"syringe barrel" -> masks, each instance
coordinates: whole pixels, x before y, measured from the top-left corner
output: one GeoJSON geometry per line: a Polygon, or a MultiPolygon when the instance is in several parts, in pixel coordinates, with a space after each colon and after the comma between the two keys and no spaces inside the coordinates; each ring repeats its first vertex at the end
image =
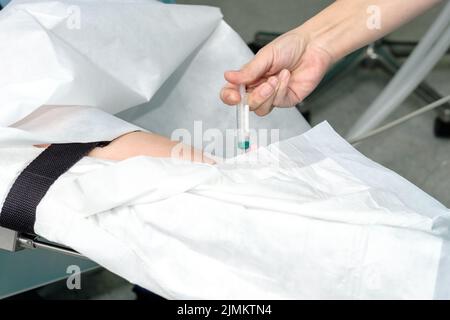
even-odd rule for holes
{"type": "Polygon", "coordinates": [[[248,148],[249,144],[250,135],[249,120],[249,106],[247,102],[247,96],[245,86],[241,84],[240,89],[241,100],[236,108],[237,118],[236,116],[237,122],[237,127],[238,131],[237,134],[238,144],[240,148],[245,147],[244,149],[248,148]]]}

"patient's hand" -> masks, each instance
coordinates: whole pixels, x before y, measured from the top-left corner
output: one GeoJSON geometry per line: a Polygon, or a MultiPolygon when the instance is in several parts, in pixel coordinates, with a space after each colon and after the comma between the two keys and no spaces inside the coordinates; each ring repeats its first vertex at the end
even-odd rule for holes
{"type": "MultiPolygon", "coordinates": [[[[155,134],[143,132],[132,132],[119,137],[111,142],[108,146],[101,148],[96,148],[87,155],[91,157],[110,160],[124,160],[132,157],[141,156],[145,156],[182,159],[197,162],[202,162],[212,164],[216,163],[212,159],[205,157],[202,152],[191,147],[184,145],[177,141],[172,141],[169,139],[155,134]]],[[[46,147],[46,145],[40,145],[36,147],[46,147]]]]}

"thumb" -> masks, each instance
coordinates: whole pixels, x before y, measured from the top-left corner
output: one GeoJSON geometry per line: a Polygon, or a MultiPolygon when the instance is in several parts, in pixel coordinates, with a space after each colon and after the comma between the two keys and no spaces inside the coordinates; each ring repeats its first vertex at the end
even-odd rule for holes
{"type": "Polygon", "coordinates": [[[257,82],[264,74],[268,72],[271,67],[272,61],[272,56],[270,52],[266,50],[261,50],[252,60],[245,65],[238,71],[229,71],[225,72],[225,79],[229,82],[236,85],[243,84],[251,84],[257,82]]]}

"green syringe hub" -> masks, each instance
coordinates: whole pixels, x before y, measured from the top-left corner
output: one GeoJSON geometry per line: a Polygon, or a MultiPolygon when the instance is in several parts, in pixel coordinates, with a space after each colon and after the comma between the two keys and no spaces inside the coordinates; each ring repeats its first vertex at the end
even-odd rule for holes
{"type": "Polygon", "coordinates": [[[246,140],[247,141],[242,141],[238,142],[238,148],[244,150],[246,150],[250,148],[250,141],[246,140]]]}

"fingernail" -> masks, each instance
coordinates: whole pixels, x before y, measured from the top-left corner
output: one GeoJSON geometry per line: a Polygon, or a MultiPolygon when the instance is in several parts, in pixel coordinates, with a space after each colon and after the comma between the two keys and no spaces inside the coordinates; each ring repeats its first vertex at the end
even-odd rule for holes
{"type": "Polygon", "coordinates": [[[231,102],[231,103],[233,102],[232,95],[231,93],[227,92],[226,92],[222,94],[222,100],[226,102],[231,102]]]}
{"type": "Polygon", "coordinates": [[[274,90],[274,89],[270,84],[266,83],[264,83],[261,88],[260,90],[260,94],[263,98],[267,98],[273,94],[274,90]]]}
{"type": "Polygon", "coordinates": [[[233,103],[237,102],[237,100],[235,96],[233,94],[229,93],[226,98],[229,102],[233,103]]]}
{"type": "Polygon", "coordinates": [[[222,89],[220,93],[220,95],[223,100],[228,98],[228,95],[230,94],[227,94],[225,89],[222,89]]]}

